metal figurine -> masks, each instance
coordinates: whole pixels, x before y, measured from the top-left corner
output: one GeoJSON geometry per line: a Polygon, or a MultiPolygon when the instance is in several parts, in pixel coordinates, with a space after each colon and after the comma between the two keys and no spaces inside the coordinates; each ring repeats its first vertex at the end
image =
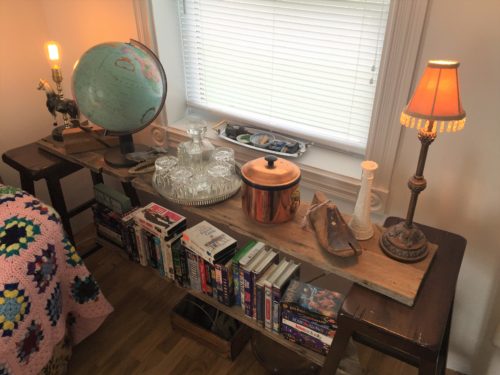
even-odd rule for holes
{"type": "Polygon", "coordinates": [[[53,78],[57,85],[58,92],[56,93],[50,84],[45,79],[40,79],[36,89],[45,91],[47,99],[46,104],[47,108],[54,118],[54,122],[53,125],[56,126],[52,133],[53,138],[58,141],[62,141],[63,139],[62,133],[64,129],[68,129],[74,127],[78,127],[80,114],[75,100],[64,98],[61,85],[62,77],[59,70],[53,69],[52,68],[53,78]],[[57,127],[57,119],[56,121],[57,112],[61,113],[63,118],[63,125],[57,127]]]}
{"type": "Polygon", "coordinates": [[[371,190],[374,177],[374,173],[378,166],[376,162],[368,160],[361,163],[362,172],[361,186],[355,207],[353,216],[349,224],[349,226],[357,240],[366,240],[372,237],[374,233],[373,227],[370,216],[371,210],[371,190]]]}

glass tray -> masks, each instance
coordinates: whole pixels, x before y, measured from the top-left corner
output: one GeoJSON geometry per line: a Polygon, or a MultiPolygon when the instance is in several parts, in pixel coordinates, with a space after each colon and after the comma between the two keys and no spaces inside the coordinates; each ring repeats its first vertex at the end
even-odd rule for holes
{"type": "Polygon", "coordinates": [[[156,187],[155,183],[153,183],[153,186],[158,193],[168,200],[176,204],[188,206],[205,206],[210,205],[221,202],[235,195],[239,190],[241,186],[241,181],[234,189],[223,194],[198,199],[194,198],[182,199],[183,198],[172,197],[168,195],[161,190],[156,187]]]}
{"type": "Polygon", "coordinates": [[[230,124],[233,126],[244,126],[245,130],[250,134],[253,134],[261,132],[265,130],[254,127],[226,121],[228,120],[224,120],[214,126],[214,130],[217,132],[219,137],[224,139],[232,143],[268,154],[272,154],[287,157],[292,157],[296,158],[300,156],[306,152],[308,147],[312,145],[312,142],[307,142],[289,137],[277,132],[273,131],[265,131],[274,135],[275,135],[278,140],[295,143],[296,141],[299,145],[299,150],[295,153],[288,153],[276,151],[265,148],[254,146],[255,145],[240,142],[227,136],[226,131],[226,126],[230,124]]]}

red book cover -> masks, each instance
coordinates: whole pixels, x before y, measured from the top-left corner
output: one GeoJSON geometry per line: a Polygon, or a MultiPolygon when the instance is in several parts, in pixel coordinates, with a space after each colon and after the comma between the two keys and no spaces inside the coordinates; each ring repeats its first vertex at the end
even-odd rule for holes
{"type": "Polygon", "coordinates": [[[186,218],[181,215],[155,203],[150,203],[142,209],[138,211],[135,217],[137,223],[145,229],[158,236],[167,239],[175,233],[181,227],[185,226],[186,218]]]}
{"type": "Polygon", "coordinates": [[[206,275],[204,261],[201,257],[198,257],[198,262],[200,275],[201,283],[201,288],[203,293],[208,294],[207,285],[206,275]]]}

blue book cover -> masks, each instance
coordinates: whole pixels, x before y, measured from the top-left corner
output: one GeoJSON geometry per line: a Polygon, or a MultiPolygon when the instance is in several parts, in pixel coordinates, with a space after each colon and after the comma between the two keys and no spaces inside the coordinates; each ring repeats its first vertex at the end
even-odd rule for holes
{"type": "Polygon", "coordinates": [[[243,299],[244,307],[244,311],[246,316],[253,318],[253,310],[254,290],[254,286],[252,282],[252,272],[253,268],[263,260],[267,255],[269,251],[262,250],[254,257],[250,261],[242,270],[243,274],[244,284],[244,301],[243,299]]]}
{"type": "Polygon", "coordinates": [[[309,316],[330,325],[336,325],[337,314],[342,304],[344,297],[341,293],[334,291],[322,288],[296,280],[292,280],[282,298],[282,308],[287,310],[301,313],[305,316],[309,316]]]}
{"type": "Polygon", "coordinates": [[[314,331],[328,336],[333,336],[334,332],[336,331],[336,327],[332,326],[328,324],[322,324],[308,318],[298,313],[287,310],[282,310],[281,316],[282,320],[286,320],[291,321],[302,326],[309,328],[314,331]]]}

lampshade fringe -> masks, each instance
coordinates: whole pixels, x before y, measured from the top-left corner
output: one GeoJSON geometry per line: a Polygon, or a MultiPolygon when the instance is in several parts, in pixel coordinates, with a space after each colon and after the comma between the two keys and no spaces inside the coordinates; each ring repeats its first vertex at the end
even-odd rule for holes
{"type": "MultiPolygon", "coordinates": [[[[435,133],[439,130],[440,133],[449,132],[456,132],[460,131],[464,128],[465,124],[465,118],[458,120],[448,120],[450,121],[442,120],[443,121],[436,120],[432,127],[432,132],[435,133]]],[[[408,128],[415,128],[418,130],[423,129],[427,129],[429,124],[429,120],[419,118],[409,115],[402,111],[400,119],[400,124],[408,128]]]]}

